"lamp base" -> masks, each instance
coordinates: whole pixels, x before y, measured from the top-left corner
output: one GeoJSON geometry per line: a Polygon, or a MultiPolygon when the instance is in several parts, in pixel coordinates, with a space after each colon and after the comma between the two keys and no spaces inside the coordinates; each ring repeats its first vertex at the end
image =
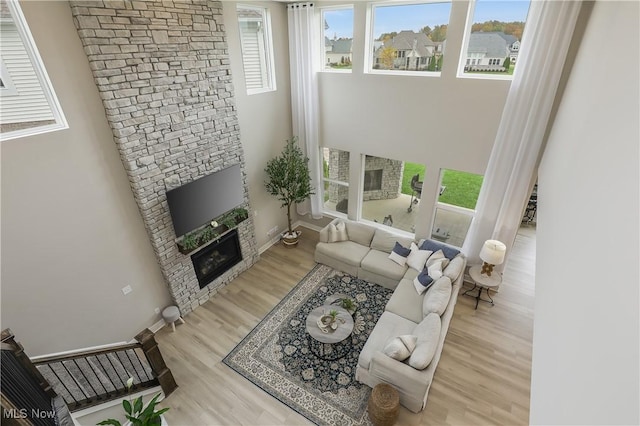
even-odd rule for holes
{"type": "Polygon", "coordinates": [[[484,274],[491,277],[494,266],[493,264],[490,264],[486,262],[483,262],[482,268],[481,270],[481,274],[484,274]]]}

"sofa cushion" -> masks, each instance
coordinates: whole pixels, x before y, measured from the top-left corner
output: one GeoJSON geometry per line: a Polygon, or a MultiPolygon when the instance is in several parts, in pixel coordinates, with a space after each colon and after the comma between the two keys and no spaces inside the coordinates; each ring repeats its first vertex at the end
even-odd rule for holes
{"type": "Polygon", "coordinates": [[[460,251],[452,247],[440,242],[434,241],[429,239],[421,240],[419,245],[421,250],[430,250],[434,252],[439,251],[437,250],[442,250],[446,258],[451,260],[460,253],[460,251]]]}
{"type": "Polygon", "coordinates": [[[443,274],[451,279],[453,283],[461,274],[465,264],[465,257],[459,255],[452,259],[448,266],[444,269],[443,274]]]}
{"type": "Polygon", "coordinates": [[[316,251],[330,257],[339,259],[345,263],[356,267],[360,265],[363,259],[371,249],[367,246],[363,246],[352,241],[342,241],[344,242],[328,243],[318,243],[316,246],[316,251]]]}
{"type": "Polygon", "coordinates": [[[412,238],[407,237],[403,237],[399,235],[395,234],[383,229],[376,229],[372,240],[370,244],[371,248],[388,253],[390,253],[394,247],[396,242],[400,243],[404,247],[408,248],[412,242],[412,238]]]}
{"type": "Polygon", "coordinates": [[[403,276],[406,270],[406,266],[399,265],[388,258],[388,253],[377,250],[371,249],[362,260],[361,265],[361,269],[364,269],[371,273],[399,281],[403,276]]]}
{"type": "Polygon", "coordinates": [[[366,342],[359,356],[358,363],[364,369],[368,370],[374,353],[383,350],[390,338],[402,335],[412,335],[417,324],[391,312],[384,312],[380,317],[373,330],[366,342]]]}
{"type": "Polygon", "coordinates": [[[383,348],[383,353],[390,357],[399,361],[403,361],[409,357],[416,347],[417,337],[413,335],[403,335],[394,338],[390,340],[388,344],[383,348]]]}
{"type": "Polygon", "coordinates": [[[430,288],[434,282],[434,280],[429,274],[426,269],[419,274],[414,278],[413,283],[414,287],[418,294],[422,294],[430,288]]]}
{"type": "Polygon", "coordinates": [[[411,243],[410,249],[411,251],[407,259],[407,265],[412,268],[419,272],[423,270],[428,258],[432,255],[433,252],[428,250],[420,250],[415,243],[411,243]]]}
{"type": "Polygon", "coordinates": [[[389,311],[417,323],[421,322],[424,316],[422,311],[423,305],[422,300],[425,295],[418,295],[413,285],[413,280],[403,278],[399,283],[388,302],[385,308],[385,311],[389,311]]]}
{"type": "Polygon", "coordinates": [[[409,365],[419,370],[426,368],[431,362],[437,349],[441,330],[441,320],[438,314],[433,313],[426,316],[415,329],[413,334],[417,336],[417,344],[409,359],[409,365]]]}
{"type": "Polygon", "coordinates": [[[432,279],[436,280],[443,276],[443,265],[445,261],[449,261],[446,259],[439,259],[436,261],[431,263],[427,268],[428,274],[432,279]]]}
{"type": "Polygon", "coordinates": [[[419,272],[412,268],[408,268],[403,277],[405,279],[412,280],[416,277],[418,276],[419,272]]]}
{"type": "Polygon", "coordinates": [[[345,241],[349,240],[348,236],[345,223],[342,221],[335,223],[331,223],[328,225],[329,233],[328,242],[331,243],[345,241]]]}
{"type": "Polygon", "coordinates": [[[347,221],[346,224],[347,233],[350,240],[359,244],[369,247],[375,232],[376,228],[368,225],[352,221],[347,221]]]}
{"type": "MultiPolygon", "coordinates": [[[[412,252],[408,248],[404,247],[398,242],[396,242],[394,247],[390,254],[389,254],[388,258],[400,265],[403,266],[407,263],[407,256],[412,252]]],[[[375,236],[374,239],[375,241],[375,236]]]]}
{"type": "Polygon", "coordinates": [[[432,313],[436,313],[439,315],[443,314],[447,306],[451,296],[452,288],[451,280],[447,277],[443,276],[435,282],[427,292],[423,301],[423,314],[425,317],[432,313]]]}

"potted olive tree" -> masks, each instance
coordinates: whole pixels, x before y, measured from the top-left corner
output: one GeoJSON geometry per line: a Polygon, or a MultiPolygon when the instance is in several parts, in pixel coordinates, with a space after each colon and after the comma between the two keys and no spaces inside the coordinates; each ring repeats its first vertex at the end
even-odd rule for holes
{"type": "Polygon", "coordinates": [[[283,243],[288,246],[292,246],[297,244],[300,232],[292,230],[291,209],[292,205],[302,202],[314,193],[311,187],[311,181],[309,167],[309,159],[303,153],[297,143],[297,137],[294,136],[291,140],[287,140],[285,147],[280,155],[268,161],[265,171],[268,178],[265,184],[267,191],[278,199],[287,210],[288,229],[282,236],[283,243]]]}

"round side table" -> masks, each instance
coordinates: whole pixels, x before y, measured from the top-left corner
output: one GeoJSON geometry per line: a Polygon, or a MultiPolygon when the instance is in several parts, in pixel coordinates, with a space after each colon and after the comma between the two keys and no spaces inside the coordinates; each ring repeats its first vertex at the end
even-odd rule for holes
{"type": "Polygon", "coordinates": [[[469,274],[474,283],[474,287],[471,289],[464,292],[463,295],[465,295],[476,298],[476,302],[475,309],[477,309],[479,301],[483,301],[489,303],[494,307],[494,302],[490,295],[489,290],[499,286],[502,282],[502,276],[499,272],[493,271],[491,275],[481,274],[481,265],[471,266],[469,270],[469,274]],[[484,289],[489,300],[483,299],[481,296],[484,289]],[[477,289],[477,295],[467,294],[477,289]]]}

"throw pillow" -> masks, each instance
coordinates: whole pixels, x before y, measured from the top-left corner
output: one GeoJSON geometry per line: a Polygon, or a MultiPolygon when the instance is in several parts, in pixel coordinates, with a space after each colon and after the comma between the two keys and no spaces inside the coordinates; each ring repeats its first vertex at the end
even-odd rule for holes
{"type": "Polygon", "coordinates": [[[442,250],[445,257],[450,260],[452,259],[460,253],[460,251],[442,243],[427,239],[428,240],[421,240],[420,249],[425,250],[430,250],[436,252],[442,250]]]}
{"type": "Polygon", "coordinates": [[[345,223],[340,221],[335,224],[333,223],[329,224],[329,237],[328,242],[331,243],[344,241],[348,241],[348,236],[345,223]]]}
{"type": "Polygon", "coordinates": [[[394,247],[392,251],[389,256],[389,260],[390,259],[402,266],[406,264],[407,260],[407,256],[411,253],[410,249],[403,247],[400,243],[396,242],[394,247]]]}
{"type": "Polygon", "coordinates": [[[423,303],[423,315],[427,316],[431,313],[437,313],[438,315],[442,315],[448,306],[452,291],[452,287],[451,280],[445,276],[434,282],[425,296],[423,303]]]}
{"type": "Polygon", "coordinates": [[[425,266],[428,268],[437,262],[441,262],[442,264],[442,269],[446,268],[447,264],[448,266],[449,261],[445,256],[442,250],[437,250],[439,251],[434,252],[428,259],[425,266]]]}
{"type": "Polygon", "coordinates": [[[416,244],[412,242],[411,244],[409,257],[408,255],[407,260],[407,265],[412,268],[420,272],[423,270],[428,258],[432,255],[432,251],[426,250],[420,250],[416,244]]]}
{"type": "Polygon", "coordinates": [[[424,270],[413,280],[414,286],[419,295],[423,293],[430,288],[434,281],[428,274],[427,270],[424,270]]]}
{"type": "Polygon", "coordinates": [[[440,337],[441,327],[441,320],[439,315],[435,314],[428,314],[417,327],[413,330],[417,337],[417,344],[409,359],[409,365],[420,370],[425,369],[431,362],[436,352],[440,337]]]}
{"type": "Polygon", "coordinates": [[[465,264],[465,260],[463,256],[456,256],[443,271],[444,275],[450,278],[452,282],[456,281],[462,272],[464,264],[465,264]]]}
{"type": "Polygon", "coordinates": [[[408,358],[412,353],[416,347],[417,337],[412,335],[404,335],[397,337],[393,338],[383,349],[383,353],[394,359],[399,361],[403,361],[408,358]]]}
{"type": "Polygon", "coordinates": [[[448,259],[439,259],[429,265],[427,269],[428,270],[428,274],[432,279],[437,280],[443,276],[443,263],[448,259]]]}

